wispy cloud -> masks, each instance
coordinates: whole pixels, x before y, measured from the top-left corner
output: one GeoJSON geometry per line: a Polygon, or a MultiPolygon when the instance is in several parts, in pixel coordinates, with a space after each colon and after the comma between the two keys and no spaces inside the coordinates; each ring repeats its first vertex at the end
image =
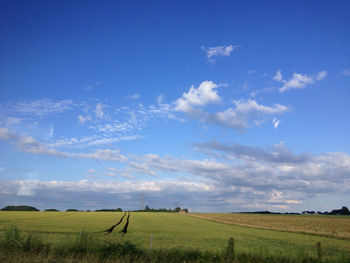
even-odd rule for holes
{"type": "Polygon", "coordinates": [[[8,117],[10,118],[6,118],[5,122],[5,126],[10,126],[18,124],[20,124],[22,120],[22,118],[12,117],[8,117]]]}
{"type": "Polygon", "coordinates": [[[50,99],[41,99],[39,100],[32,101],[26,102],[16,102],[16,103],[12,105],[12,104],[7,106],[8,111],[18,114],[44,116],[51,114],[61,113],[68,110],[72,110],[75,105],[72,100],[66,99],[68,100],[54,101],[50,99]]]}
{"type": "Polygon", "coordinates": [[[79,123],[82,123],[83,124],[88,121],[91,120],[91,117],[87,115],[87,116],[78,115],[78,119],[79,123]]]}
{"type": "MultiPolygon", "coordinates": [[[[2,112],[0,116],[0,127],[6,127],[18,132],[25,134],[30,134],[32,138],[41,133],[41,130],[48,130],[47,123],[55,120],[55,128],[52,124],[45,138],[48,140],[47,146],[55,148],[60,147],[74,147],[79,148],[97,146],[105,144],[113,144],[122,141],[139,139],[145,137],[139,134],[146,126],[148,122],[154,119],[163,118],[181,120],[174,115],[173,106],[162,101],[146,106],[141,103],[135,104],[128,107],[113,107],[97,100],[91,100],[87,102],[80,102],[76,103],[71,100],[54,101],[47,99],[32,101],[11,103],[0,105],[2,112]],[[70,116],[63,114],[67,111],[71,111],[73,116],[77,116],[77,122],[79,126],[72,127],[75,132],[71,137],[66,137],[56,131],[62,131],[60,124],[68,124],[66,120],[70,121],[70,116]],[[65,117],[64,122],[59,118],[65,117]],[[52,116],[49,114],[55,114],[58,116],[52,116]]],[[[75,125],[75,123],[68,125],[75,125]]]]}
{"type": "Polygon", "coordinates": [[[308,85],[313,84],[316,82],[314,81],[319,81],[326,77],[327,73],[326,71],[321,71],[319,72],[315,75],[305,75],[297,73],[293,73],[292,77],[288,80],[283,80],[283,78],[280,70],[279,69],[274,77],[274,80],[278,82],[282,82],[283,86],[279,89],[280,92],[284,92],[291,89],[302,89],[306,87],[308,85]]]}
{"type": "Polygon", "coordinates": [[[91,85],[87,86],[84,86],[82,89],[89,91],[93,89],[91,85]]]}
{"type": "Polygon", "coordinates": [[[270,163],[293,164],[299,164],[307,162],[310,160],[310,154],[304,153],[298,155],[294,154],[285,147],[284,143],[280,143],[272,146],[267,150],[261,148],[255,147],[246,146],[241,144],[235,143],[224,144],[216,141],[210,141],[212,142],[200,143],[193,143],[196,149],[204,152],[211,155],[215,152],[219,154],[221,158],[232,160],[236,159],[249,160],[253,161],[270,163]]]}
{"type": "Polygon", "coordinates": [[[230,56],[233,51],[239,47],[236,45],[229,45],[227,46],[221,46],[209,47],[207,48],[203,46],[202,49],[203,50],[206,52],[206,55],[209,61],[214,62],[216,57],[226,57],[230,56]]]}
{"type": "Polygon", "coordinates": [[[109,176],[114,177],[117,175],[113,172],[104,172],[103,174],[109,176]]]}
{"type": "Polygon", "coordinates": [[[277,74],[272,78],[276,81],[281,82],[282,81],[282,77],[281,70],[279,70],[275,73],[277,74]]]}
{"type": "Polygon", "coordinates": [[[350,69],[347,69],[343,70],[341,74],[345,76],[350,76],[350,69]]]}
{"type": "Polygon", "coordinates": [[[96,118],[101,119],[105,116],[105,112],[104,114],[103,108],[106,106],[101,103],[98,103],[96,106],[95,110],[96,118]]]}
{"type": "Polygon", "coordinates": [[[96,83],[91,85],[89,85],[82,87],[83,90],[90,91],[100,86],[101,84],[101,82],[100,81],[96,81],[96,83]]]}
{"type": "Polygon", "coordinates": [[[54,133],[54,130],[53,123],[50,128],[49,136],[50,140],[52,138],[54,133]]]}
{"type": "Polygon", "coordinates": [[[99,149],[94,152],[86,153],[80,153],[62,152],[55,149],[37,140],[30,136],[22,135],[18,135],[6,128],[0,128],[0,140],[3,140],[11,144],[15,145],[16,148],[24,152],[34,154],[46,155],[60,157],[69,157],[89,159],[96,159],[110,161],[124,162],[127,161],[127,157],[119,153],[119,150],[103,149],[99,149]]]}
{"type": "Polygon", "coordinates": [[[136,100],[140,98],[140,94],[136,94],[138,93],[134,94],[131,96],[131,99],[136,100]]]}
{"type": "Polygon", "coordinates": [[[86,137],[86,136],[79,139],[75,138],[63,139],[52,142],[47,145],[50,147],[55,147],[53,148],[63,147],[86,148],[92,146],[99,146],[107,144],[111,144],[116,143],[122,141],[128,141],[141,139],[144,137],[140,135],[132,135],[108,137],[99,136],[93,135],[95,136],[86,137]]]}

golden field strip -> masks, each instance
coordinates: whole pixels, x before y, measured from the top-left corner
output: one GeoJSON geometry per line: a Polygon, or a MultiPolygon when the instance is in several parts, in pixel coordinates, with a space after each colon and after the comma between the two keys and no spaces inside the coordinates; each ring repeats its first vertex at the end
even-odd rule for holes
{"type": "Polygon", "coordinates": [[[228,224],[232,224],[240,226],[271,230],[284,231],[316,235],[345,239],[350,240],[350,216],[338,216],[316,215],[307,215],[263,214],[255,214],[233,213],[229,214],[219,213],[195,213],[187,215],[195,217],[228,224]]]}

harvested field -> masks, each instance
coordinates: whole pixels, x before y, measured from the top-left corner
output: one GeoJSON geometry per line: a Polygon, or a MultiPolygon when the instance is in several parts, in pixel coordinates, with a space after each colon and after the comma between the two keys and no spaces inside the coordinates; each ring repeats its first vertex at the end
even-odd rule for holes
{"type": "Polygon", "coordinates": [[[345,239],[350,240],[350,216],[336,216],[314,215],[294,215],[254,214],[232,213],[233,214],[215,213],[202,214],[188,214],[191,216],[215,221],[225,223],[262,229],[266,229],[310,234],[345,239]]]}

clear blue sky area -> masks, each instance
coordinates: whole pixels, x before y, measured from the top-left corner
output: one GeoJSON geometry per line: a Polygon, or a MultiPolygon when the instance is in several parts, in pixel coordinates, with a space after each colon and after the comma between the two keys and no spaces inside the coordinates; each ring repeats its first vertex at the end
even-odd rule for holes
{"type": "Polygon", "coordinates": [[[0,1],[0,206],[26,204],[40,208],[79,209],[116,208],[139,209],[141,192],[145,203],[154,208],[173,208],[177,203],[191,211],[222,212],[270,210],[277,211],[328,210],[350,205],[350,48],[350,1],[7,1],[0,1]]]}

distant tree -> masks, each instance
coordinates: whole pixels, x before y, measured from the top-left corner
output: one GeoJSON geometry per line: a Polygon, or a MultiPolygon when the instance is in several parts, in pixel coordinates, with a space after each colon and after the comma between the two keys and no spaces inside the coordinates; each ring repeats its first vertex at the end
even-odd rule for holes
{"type": "Polygon", "coordinates": [[[122,209],[120,208],[116,208],[118,209],[102,209],[94,210],[97,212],[122,212],[122,209]]]}
{"type": "Polygon", "coordinates": [[[7,206],[1,209],[3,211],[40,211],[40,210],[36,208],[31,206],[22,205],[20,206],[7,206]]]}
{"type": "Polygon", "coordinates": [[[151,210],[148,205],[146,205],[144,210],[147,211],[151,211],[151,210]]]}
{"type": "Polygon", "coordinates": [[[48,212],[58,212],[61,210],[53,209],[46,209],[43,211],[48,212]]]}
{"type": "Polygon", "coordinates": [[[74,209],[68,209],[65,211],[70,212],[78,212],[80,210],[74,209]]]}
{"type": "Polygon", "coordinates": [[[350,215],[350,212],[348,208],[344,206],[345,207],[340,208],[342,209],[337,210],[333,210],[329,213],[327,214],[332,215],[350,215]]]}
{"type": "Polygon", "coordinates": [[[182,209],[180,207],[176,207],[174,210],[174,212],[178,212],[182,209]]]}

